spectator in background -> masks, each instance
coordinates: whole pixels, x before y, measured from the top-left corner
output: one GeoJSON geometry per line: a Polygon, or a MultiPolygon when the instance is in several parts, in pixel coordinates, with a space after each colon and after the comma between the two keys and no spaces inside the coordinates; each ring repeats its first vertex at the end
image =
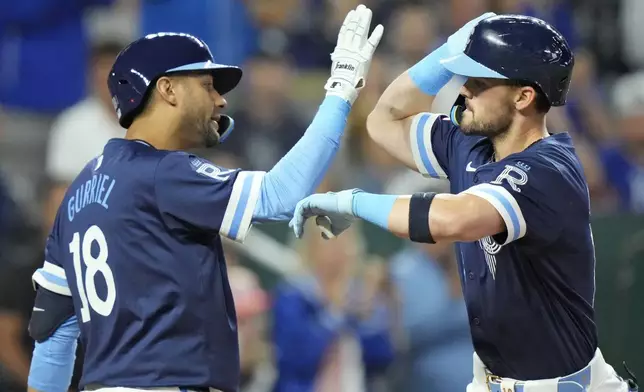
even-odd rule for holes
{"type": "MultiPolygon", "coordinates": [[[[613,116],[609,109],[610,105],[607,96],[601,87],[600,81],[596,74],[596,66],[594,57],[587,49],[579,48],[575,53],[575,62],[566,106],[559,108],[554,112],[563,112],[568,117],[569,125],[563,128],[575,133],[583,135],[592,143],[601,143],[611,137],[613,130],[613,116]]],[[[556,125],[552,128],[556,128],[561,125],[556,125]]]]}
{"type": "Polygon", "coordinates": [[[563,35],[574,52],[580,44],[579,33],[576,26],[573,13],[574,11],[569,0],[497,0],[497,5],[501,13],[507,13],[518,14],[536,17],[542,19],[551,24],[563,35]]]}
{"type": "Polygon", "coordinates": [[[40,217],[40,187],[44,179],[43,167],[49,127],[58,113],[79,101],[85,93],[85,74],[88,45],[83,20],[84,13],[90,6],[111,4],[113,0],[82,0],[68,1],[50,0],[28,1],[0,0],[0,94],[0,106],[3,113],[0,119],[4,142],[0,145],[0,166],[5,170],[10,187],[14,188],[19,203],[26,206],[25,211],[30,214],[29,218],[37,221],[40,217]]]}
{"type": "Polygon", "coordinates": [[[275,379],[275,372],[270,360],[270,352],[267,337],[266,319],[269,306],[268,297],[259,284],[258,278],[251,270],[239,265],[230,265],[228,269],[228,276],[236,308],[239,338],[241,374],[240,392],[270,392],[275,379]]]}
{"type": "MultiPolygon", "coordinates": [[[[294,52],[291,47],[291,42],[293,35],[297,30],[296,24],[303,22],[302,13],[306,11],[302,4],[301,0],[246,0],[245,3],[249,10],[257,30],[258,49],[263,52],[278,56],[287,53],[297,56],[297,51],[294,52]]],[[[319,50],[323,53],[329,53],[334,49],[314,49],[319,50]]],[[[338,29],[336,29],[336,37],[338,29]]]]}
{"type": "Polygon", "coordinates": [[[257,50],[258,40],[258,33],[252,16],[248,11],[248,4],[257,0],[140,0],[140,22],[141,36],[162,31],[181,32],[191,34],[201,38],[207,43],[217,61],[224,64],[242,64],[257,50]]]}
{"type": "Polygon", "coordinates": [[[305,248],[305,257],[310,263],[311,270],[282,284],[276,289],[273,313],[273,334],[278,372],[275,392],[334,392],[341,391],[362,392],[372,390],[373,382],[386,370],[393,360],[392,324],[390,320],[394,315],[379,289],[381,282],[358,278],[357,274],[362,261],[355,226],[331,242],[324,241],[314,227],[309,226],[305,248]]]}
{"type": "Polygon", "coordinates": [[[450,391],[464,391],[471,381],[474,349],[472,344],[467,313],[462,295],[459,273],[452,245],[453,244],[413,244],[404,249],[393,257],[390,266],[390,271],[402,305],[402,321],[407,343],[405,353],[399,364],[401,368],[398,375],[402,382],[394,389],[399,391],[414,392],[443,391],[448,384],[450,391]]]}
{"type": "MultiPolygon", "coordinates": [[[[357,0],[301,0],[297,14],[293,15],[287,41],[287,51],[292,56],[294,64],[299,68],[309,70],[327,68],[330,64],[330,58],[323,54],[332,52],[338,29],[342,23],[347,12],[359,5],[357,0]]],[[[370,6],[370,1],[361,1],[373,10],[370,6]]],[[[271,0],[264,0],[264,3],[270,3],[271,0]]]]}
{"type": "Polygon", "coordinates": [[[89,64],[90,95],[86,98],[65,111],[57,118],[51,130],[51,137],[48,145],[46,171],[49,180],[50,186],[45,206],[44,232],[48,234],[58,208],[69,185],[83,168],[91,159],[100,154],[109,139],[124,136],[126,131],[118,124],[107,85],[107,78],[114,60],[124,45],[119,42],[105,41],[95,45],[92,49],[89,64]]]}
{"type": "Polygon", "coordinates": [[[33,346],[33,342],[28,334],[27,328],[35,295],[31,281],[31,276],[37,267],[14,264],[0,258],[0,391],[5,392],[23,392],[27,390],[27,382],[33,346]]]}
{"type": "Polygon", "coordinates": [[[27,380],[33,343],[27,332],[27,325],[31,312],[35,295],[31,281],[31,275],[42,261],[42,253],[39,248],[24,246],[26,239],[35,236],[33,228],[28,226],[20,208],[13,200],[0,175],[0,392],[24,392],[27,387],[27,380]]]}
{"type": "Polygon", "coordinates": [[[575,63],[566,106],[552,108],[547,119],[547,126],[551,129],[566,131],[572,136],[577,154],[583,166],[591,197],[591,209],[595,212],[607,212],[615,210],[615,200],[614,193],[607,183],[606,173],[597,148],[608,140],[613,138],[614,130],[613,117],[598,78],[595,72],[596,68],[595,60],[591,53],[580,47],[575,54],[575,63]]]}
{"type": "Polygon", "coordinates": [[[271,362],[270,344],[267,340],[267,321],[268,311],[270,307],[268,295],[261,287],[257,275],[251,270],[239,264],[237,253],[229,244],[229,240],[224,240],[224,249],[228,273],[228,277],[236,310],[240,352],[240,361],[241,379],[239,392],[270,392],[275,380],[275,370],[271,362]]]}
{"type": "Polygon", "coordinates": [[[644,17],[644,1],[640,0],[621,0],[619,19],[621,34],[623,38],[623,51],[625,59],[629,66],[635,69],[644,68],[644,45],[642,45],[642,37],[644,37],[644,24],[641,22],[644,17]]]}
{"type": "Polygon", "coordinates": [[[299,139],[307,128],[307,122],[295,107],[289,94],[293,79],[289,62],[282,57],[261,55],[251,59],[244,68],[245,76],[242,80],[242,90],[244,105],[237,105],[238,109],[232,113],[235,123],[235,130],[226,142],[226,148],[240,157],[245,166],[255,170],[266,170],[276,164],[281,158],[299,139]]]}
{"type": "Polygon", "coordinates": [[[390,32],[387,36],[389,40],[388,45],[392,52],[392,75],[398,75],[419,61],[441,44],[439,32],[439,26],[437,23],[437,15],[433,9],[424,4],[407,4],[395,8],[391,19],[389,22],[390,32]]]}
{"type": "Polygon", "coordinates": [[[492,0],[450,0],[446,14],[447,19],[446,32],[446,36],[448,36],[462,27],[467,22],[487,12],[492,10],[494,5],[492,0]]]}
{"type": "Polygon", "coordinates": [[[601,156],[608,181],[615,190],[619,198],[621,210],[639,213],[644,213],[644,70],[636,73],[625,75],[615,83],[612,93],[613,104],[619,115],[616,125],[616,138],[604,142],[604,146],[601,150],[601,156]]]}
{"type": "MultiPolygon", "coordinates": [[[[250,3],[263,3],[268,7],[287,9],[284,4],[292,4],[287,25],[283,22],[278,34],[275,29],[263,29],[269,33],[265,37],[283,37],[275,40],[284,42],[283,48],[293,59],[294,64],[299,68],[308,71],[318,69],[325,69],[331,65],[329,57],[323,54],[332,52],[335,44],[338,29],[342,23],[347,12],[362,3],[373,11],[372,25],[384,22],[385,16],[391,12],[392,6],[398,4],[397,0],[250,0],[250,3]]],[[[266,44],[262,50],[270,49],[266,44]]]]}
{"type": "Polygon", "coordinates": [[[337,188],[343,188],[347,185],[354,186],[370,192],[381,192],[385,183],[395,174],[403,170],[395,159],[394,159],[368,137],[366,126],[367,117],[390,82],[392,76],[387,57],[376,54],[372,60],[368,77],[368,81],[354,105],[348,119],[347,126],[347,142],[341,146],[341,153],[334,164],[332,171],[334,179],[338,181],[337,188]]]}

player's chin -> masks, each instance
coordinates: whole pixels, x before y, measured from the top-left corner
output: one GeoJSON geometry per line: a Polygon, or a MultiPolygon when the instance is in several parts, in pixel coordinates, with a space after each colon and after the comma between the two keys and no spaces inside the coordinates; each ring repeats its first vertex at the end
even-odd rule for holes
{"type": "Polygon", "coordinates": [[[473,119],[473,117],[472,113],[468,110],[467,110],[463,112],[463,115],[460,122],[460,126],[459,126],[462,132],[466,134],[471,134],[475,132],[476,132],[476,125],[473,119]]]}
{"type": "Polygon", "coordinates": [[[205,128],[205,132],[203,132],[203,140],[204,146],[208,148],[213,147],[219,144],[220,139],[219,128],[217,122],[213,120],[210,120],[205,128]]]}
{"type": "Polygon", "coordinates": [[[489,136],[489,132],[488,132],[487,128],[483,127],[479,124],[475,122],[470,120],[471,121],[463,121],[460,126],[461,131],[466,135],[475,136],[489,136]]]}

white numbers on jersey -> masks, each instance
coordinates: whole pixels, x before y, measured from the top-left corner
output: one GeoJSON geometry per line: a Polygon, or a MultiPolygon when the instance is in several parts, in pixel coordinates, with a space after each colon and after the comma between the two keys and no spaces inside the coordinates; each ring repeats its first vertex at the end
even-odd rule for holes
{"type": "Polygon", "coordinates": [[[528,178],[527,173],[523,170],[517,167],[509,165],[505,165],[505,169],[495,180],[490,183],[494,184],[501,185],[503,180],[506,180],[512,189],[516,192],[521,192],[519,186],[524,185],[528,182],[528,178]]]}
{"type": "Polygon", "coordinates": [[[74,233],[72,241],[69,244],[69,250],[72,254],[77,286],[82,305],[81,310],[81,318],[83,323],[90,321],[90,308],[100,315],[107,316],[112,312],[115,303],[116,295],[116,290],[115,283],[112,271],[107,263],[108,255],[108,245],[103,231],[97,226],[93,225],[84,233],[81,244],[81,237],[78,232],[74,233]],[[107,290],[106,300],[101,299],[96,291],[95,278],[99,271],[102,276],[106,284],[107,290]],[[96,258],[92,253],[92,246],[95,241],[98,246],[98,252],[96,258]],[[84,279],[81,263],[81,259],[86,267],[84,279]]]}

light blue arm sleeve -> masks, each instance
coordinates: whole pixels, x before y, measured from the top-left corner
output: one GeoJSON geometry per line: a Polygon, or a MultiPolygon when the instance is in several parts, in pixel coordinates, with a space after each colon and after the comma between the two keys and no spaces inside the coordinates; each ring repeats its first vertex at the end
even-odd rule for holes
{"type": "Polygon", "coordinates": [[[330,96],[325,98],[311,124],[303,136],[295,145],[263,178],[260,190],[260,195],[253,214],[252,222],[280,221],[291,219],[296,203],[308,196],[318,187],[329,167],[339,147],[351,107],[347,101],[335,96],[330,96]]]}
{"type": "Polygon", "coordinates": [[[441,64],[440,60],[449,56],[447,44],[444,44],[429,54],[408,70],[409,76],[419,89],[426,94],[432,96],[436,96],[442,87],[446,85],[454,75],[441,64]]]}
{"type": "Polygon", "coordinates": [[[28,381],[28,386],[39,391],[54,392],[67,392],[70,384],[73,372],[77,345],[77,340],[80,334],[80,330],[76,316],[72,316],[59,327],[50,338],[41,343],[36,342],[33,354],[28,381]]]}

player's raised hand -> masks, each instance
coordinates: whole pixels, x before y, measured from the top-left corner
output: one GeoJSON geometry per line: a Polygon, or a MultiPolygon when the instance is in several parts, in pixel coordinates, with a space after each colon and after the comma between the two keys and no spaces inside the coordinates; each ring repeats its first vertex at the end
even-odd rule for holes
{"type": "Polygon", "coordinates": [[[350,226],[355,218],[353,214],[353,195],[361,190],[355,189],[338,192],[330,192],[323,194],[314,194],[298,202],[289,225],[294,231],[297,238],[301,238],[304,230],[304,225],[307,219],[315,216],[317,226],[321,230],[323,238],[329,239],[339,235],[350,226]]]}
{"type": "Polygon", "coordinates": [[[331,56],[332,62],[331,75],[325,86],[328,95],[337,95],[352,104],[358,96],[358,91],[364,87],[371,60],[375,50],[381,40],[384,29],[382,25],[377,25],[369,36],[372,16],[372,11],[364,5],[359,5],[356,9],[349,12],[346,17],[339,32],[337,44],[331,56]]]}
{"type": "Polygon", "coordinates": [[[470,36],[472,32],[478,23],[483,20],[497,15],[492,12],[487,12],[473,19],[468,22],[462,27],[450,36],[447,41],[449,52],[452,55],[460,54],[464,51],[467,44],[470,36]]]}

